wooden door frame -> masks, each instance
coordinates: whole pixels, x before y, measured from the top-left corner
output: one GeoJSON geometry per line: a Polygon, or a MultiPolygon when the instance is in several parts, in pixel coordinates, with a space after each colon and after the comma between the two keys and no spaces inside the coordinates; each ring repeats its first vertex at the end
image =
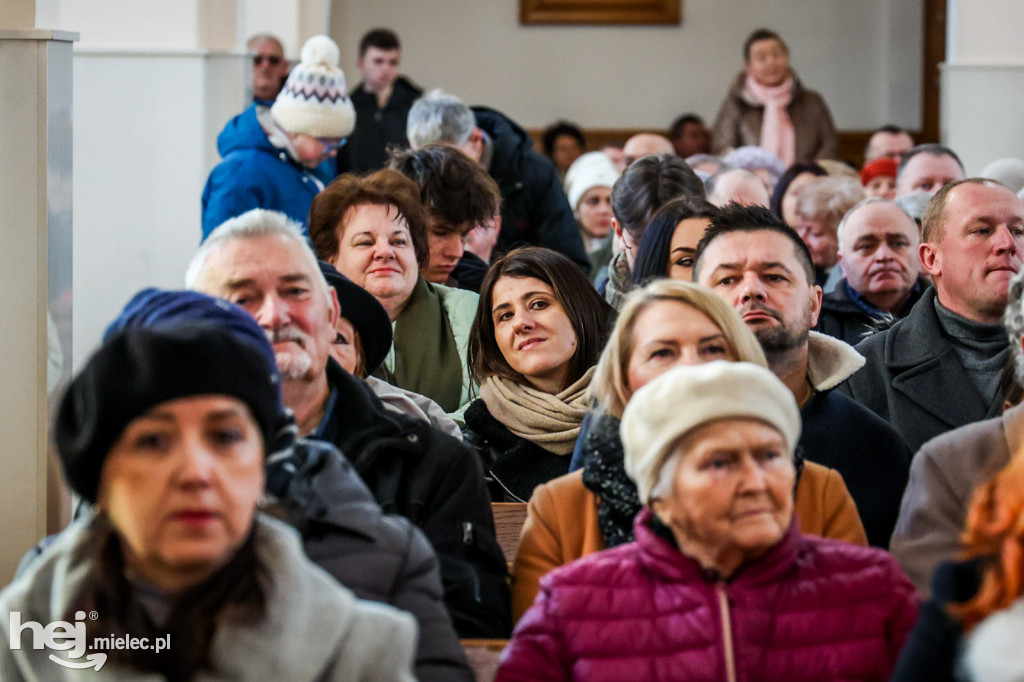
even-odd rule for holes
{"type": "Polygon", "coordinates": [[[940,65],[946,60],[947,0],[924,0],[923,15],[923,37],[921,123],[920,139],[916,142],[940,142],[941,80],[940,65]]]}

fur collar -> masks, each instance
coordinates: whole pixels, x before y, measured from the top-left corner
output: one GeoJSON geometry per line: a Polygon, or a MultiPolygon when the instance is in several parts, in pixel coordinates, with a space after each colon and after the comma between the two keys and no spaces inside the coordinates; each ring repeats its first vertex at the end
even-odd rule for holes
{"type": "Polygon", "coordinates": [[[865,365],[865,358],[850,345],[842,341],[811,330],[808,340],[808,377],[815,390],[821,392],[833,389],[865,365]]]}

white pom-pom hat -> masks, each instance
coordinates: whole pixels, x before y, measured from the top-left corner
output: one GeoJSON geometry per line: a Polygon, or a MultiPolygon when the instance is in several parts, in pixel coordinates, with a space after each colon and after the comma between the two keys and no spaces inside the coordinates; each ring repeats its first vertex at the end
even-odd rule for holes
{"type": "Polygon", "coordinates": [[[304,134],[319,138],[342,138],[348,136],[354,128],[355,112],[348,95],[344,73],[338,66],[341,52],[335,42],[325,35],[311,37],[304,45],[301,52],[301,62],[293,69],[271,108],[272,117],[281,128],[289,133],[304,134]]]}

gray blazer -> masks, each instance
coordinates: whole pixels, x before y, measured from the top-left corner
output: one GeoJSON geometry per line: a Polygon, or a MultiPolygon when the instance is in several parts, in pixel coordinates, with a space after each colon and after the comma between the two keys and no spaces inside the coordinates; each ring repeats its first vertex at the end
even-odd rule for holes
{"type": "Polygon", "coordinates": [[[961,547],[960,535],[963,530],[971,495],[975,488],[1007,463],[1011,454],[1024,443],[1024,404],[1012,408],[999,417],[963,426],[927,442],[913,458],[908,485],[903,497],[899,517],[889,548],[922,595],[929,596],[931,576],[937,564],[944,560],[955,558],[961,547]]]}

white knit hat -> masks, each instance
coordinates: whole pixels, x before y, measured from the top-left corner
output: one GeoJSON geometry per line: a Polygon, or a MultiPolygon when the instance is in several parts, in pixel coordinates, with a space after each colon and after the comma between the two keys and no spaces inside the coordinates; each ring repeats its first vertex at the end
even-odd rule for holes
{"type": "Polygon", "coordinates": [[[752,363],[715,361],[703,365],[677,367],[656,378],[635,393],[625,408],[620,427],[620,434],[625,453],[625,471],[636,485],[640,501],[649,505],[652,490],[658,482],[667,451],[686,433],[709,422],[725,419],[748,418],[765,422],[781,433],[791,454],[795,451],[801,429],[801,420],[798,406],[792,393],[769,369],[752,363]]]}
{"type": "Polygon", "coordinates": [[[587,191],[595,187],[605,186],[611,188],[620,174],[611,160],[604,152],[596,151],[586,153],[577,158],[569,168],[565,177],[564,185],[571,209],[575,212],[579,202],[587,191]]]}
{"type": "Polygon", "coordinates": [[[335,42],[325,35],[311,37],[304,45],[301,52],[301,61],[290,73],[284,86],[271,108],[272,117],[281,128],[289,133],[304,134],[319,138],[342,138],[348,136],[354,128],[355,112],[348,95],[344,73],[338,66],[341,52],[335,42]]]}

